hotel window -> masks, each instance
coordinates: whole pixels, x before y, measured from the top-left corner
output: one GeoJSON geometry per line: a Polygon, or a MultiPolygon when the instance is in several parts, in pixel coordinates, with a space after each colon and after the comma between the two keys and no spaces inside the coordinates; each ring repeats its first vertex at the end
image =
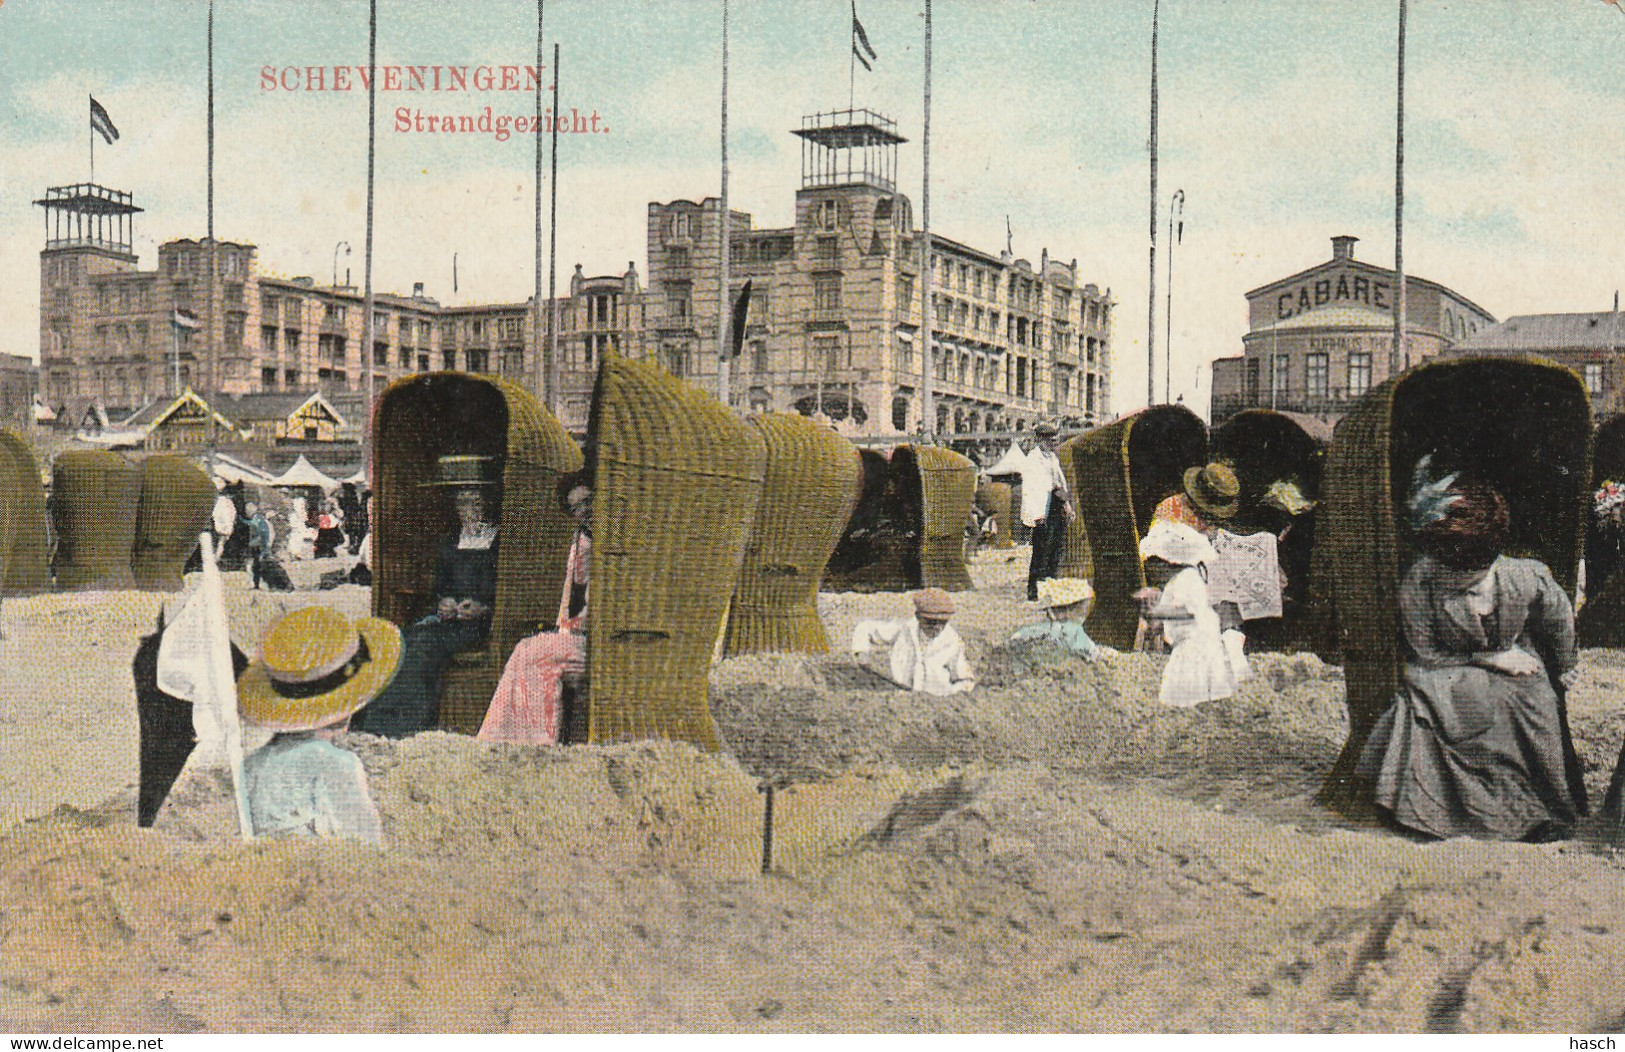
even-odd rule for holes
{"type": "Polygon", "coordinates": [[[489,351],[484,349],[471,349],[467,352],[468,372],[487,372],[489,368],[489,351]]]}
{"type": "Polygon", "coordinates": [[[1063,405],[1069,403],[1070,399],[1070,378],[1065,375],[1056,376],[1056,393],[1057,401],[1063,405]]]}
{"type": "Polygon", "coordinates": [[[832,232],[837,229],[839,211],[837,202],[833,200],[824,200],[819,203],[816,218],[818,230],[832,232]]]}
{"type": "Polygon", "coordinates": [[[399,367],[403,370],[410,370],[412,366],[412,360],[413,356],[411,350],[403,347],[399,351],[398,357],[399,367]]]}
{"type": "Polygon", "coordinates": [[[499,337],[505,340],[515,340],[522,337],[522,318],[515,316],[509,316],[498,319],[497,325],[499,337]]]}
{"type": "Polygon", "coordinates": [[[1348,359],[1348,393],[1351,398],[1363,395],[1369,390],[1371,381],[1371,356],[1369,352],[1350,352],[1348,359]]]}
{"type": "Polygon", "coordinates": [[[983,295],[983,273],[980,269],[973,271],[972,278],[972,291],[974,295],[979,297],[983,295]]]}
{"type": "Polygon", "coordinates": [[[260,348],[261,354],[274,355],[277,348],[277,330],[275,326],[261,326],[260,348]]]}
{"type": "Polygon", "coordinates": [[[1272,398],[1286,398],[1289,392],[1290,354],[1274,354],[1271,372],[1271,382],[1272,398]]]}
{"type": "Polygon", "coordinates": [[[838,238],[831,236],[817,237],[815,244],[815,261],[826,263],[835,263],[839,258],[839,243],[838,238]]]}
{"type": "Polygon", "coordinates": [[[1306,374],[1306,391],[1310,398],[1322,399],[1327,396],[1328,378],[1328,355],[1324,353],[1310,353],[1305,358],[1306,374]]]}
{"type": "Polygon", "coordinates": [[[692,283],[687,281],[668,281],[666,285],[667,309],[668,319],[676,321],[687,321],[691,315],[692,283]]]}
{"type": "MultiPolygon", "coordinates": [[[[1258,401],[1260,393],[1260,363],[1258,359],[1254,358],[1246,360],[1245,381],[1245,396],[1248,401],[1254,403],[1258,401]]],[[[1093,344],[1092,338],[1089,343],[1093,344]]]]}
{"type": "Polygon", "coordinates": [[[911,312],[914,289],[914,280],[912,276],[900,275],[897,280],[897,304],[899,312],[911,312]]]}
{"type": "Polygon", "coordinates": [[[344,305],[329,302],[324,305],[324,321],[329,323],[342,324],[346,319],[346,309],[344,305]]]}
{"type": "Polygon", "coordinates": [[[273,390],[276,388],[278,375],[277,370],[273,367],[263,367],[261,370],[261,385],[263,390],[273,390]]]}
{"type": "Polygon", "coordinates": [[[419,346],[428,347],[431,341],[431,323],[426,321],[420,321],[418,326],[419,332],[419,346]]]}
{"type": "Polygon", "coordinates": [[[391,319],[389,315],[381,312],[375,311],[373,318],[374,334],[388,334],[391,319]]]}
{"type": "Polygon", "coordinates": [[[420,372],[426,372],[430,371],[430,355],[426,353],[420,353],[417,357],[417,370],[420,372]]]}
{"type": "Polygon", "coordinates": [[[468,324],[468,332],[471,340],[482,340],[485,335],[485,328],[483,319],[471,319],[468,324]]]}
{"type": "Polygon", "coordinates": [[[813,278],[814,308],[815,312],[838,311],[841,307],[841,276],[837,274],[815,274],[813,278]]]}
{"type": "Polygon", "coordinates": [[[957,282],[957,290],[963,292],[967,290],[969,269],[968,264],[962,263],[958,265],[957,282]]]}
{"type": "Polygon", "coordinates": [[[456,368],[456,351],[452,349],[444,349],[441,354],[442,360],[442,368],[446,371],[454,371],[456,368]]]}
{"type": "Polygon", "coordinates": [[[673,215],[671,232],[674,238],[687,238],[691,236],[691,217],[686,212],[679,212],[673,215]]]}
{"type": "Polygon", "coordinates": [[[1594,396],[1602,394],[1604,390],[1604,367],[1602,363],[1585,363],[1583,369],[1585,386],[1588,394],[1594,396]]]}
{"type": "Polygon", "coordinates": [[[764,340],[756,340],[751,342],[752,362],[753,371],[758,374],[769,372],[769,363],[767,346],[764,340]]]}

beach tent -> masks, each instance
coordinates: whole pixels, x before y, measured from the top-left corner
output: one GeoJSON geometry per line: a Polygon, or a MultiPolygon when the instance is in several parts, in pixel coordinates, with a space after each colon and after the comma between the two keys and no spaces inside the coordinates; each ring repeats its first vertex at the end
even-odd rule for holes
{"type": "Polygon", "coordinates": [[[1332,426],[1317,417],[1268,409],[1251,409],[1234,415],[1210,433],[1210,458],[1231,464],[1240,484],[1238,512],[1225,528],[1238,533],[1261,531],[1286,535],[1279,543],[1278,558],[1288,582],[1281,617],[1247,622],[1248,649],[1313,650],[1329,661],[1336,657],[1329,582],[1316,581],[1313,554],[1317,512],[1314,506],[1295,516],[1270,505],[1265,500],[1271,486],[1291,479],[1306,500],[1318,503],[1327,452],[1332,439],[1332,426]]]}
{"type": "Polygon", "coordinates": [[[329,491],[339,487],[339,481],[327,475],[313,466],[302,453],[287,470],[268,482],[272,486],[286,488],[317,488],[323,491],[329,491]]]}
{"type": "Polygon", "coordinates": [[[134,463],[109,450],[69,450],[58,455],[53,465],[52,510],[58,541],[54,557],[56,588],[62,591],[131,589],[135,585],[131,564],[136,535],[140,489],[139,477],[134,463]]]}
{"type": "Polygon", "coordinates": [[[226,483],[243,483],[259,486],[270,486],[274,475],[238,459],[222,453],[212,453],[208,459],[209,472],[212,476],[226,483]]]}
{"type": "Polygon", "coordinates": [[[817,610],[817,595],[824,570],[858,500],[862,485],[862,460],[856,448],[839,434],[797,414],[771,413],[750,417],[748,423],[762,435],[766,454],[763,491],[730,608],[724,653],[730,655],[760,651],[829,652],[829,640],[817,610]]]}
{"type": "Polygon", "coordinates": [[[1160,405],[1147,408],[1064,442],[1057,452],[1074,496],[1078,517],[1070,524],[1058,576],[1091,578],[1097,597],[1086,628],[1095,641],[1121,650],[1133,647],[1139,624],[1139,609],[1132,595],[1146,585],[1138,542],[1149,531],[1151,515],[1162,500],[1182,490],[1184,471],[1207,462],[1207,434],[1204,422],[1183,405],[1160,405]]]}
{"type": "Polygon", "coordinates": [[[1021,448],[1018,442],[1012,441],[1009,447],[1004,453],[994,464],[983,471],[983,475],[994,478],[1000,478],[1008,476],[1015,476],[1019,477],[1027,462],[1027,455],[1021,448]]]}
{"type": "Polygon", "coordinates": [[[1576,582],[1591,480],[1590,405],[1584,386],[1571,370],[1542,359],[1502,357],[1437,359],[1412,368],[1364,395],[1338,424],[1326,463],[1317,544],[1328,560],[1351,731],[1321,794],[1322,802],[1341,809],[1357,807],[1370,797],[1355,775],[1356,762],[1372,727],[1398,688],[1404,657],[1398,634],[1398,585],[1412,555],[1403,512],[1416,462],[1429,453],[1439,467],[1465,471],[1494,485],[1508,501],[1512,520],[1507,554],[1538,558],[1572,596],[1576,582]]]}
{"type": "Polygon", "coordinates": [[[459,528],[449,491],[430,485],[440,478],[438,459],[446,455],[494,456],[500,463],[500,483],[491,495],[501,536],[490,635],[483,646],[456,655],[441,676],[440,721],[444,729],[477,733],[510,652],[520,639],[554,623],[573,525],[555,497],[558,479],[582,466],[581,450],[550,413],[520,386],[493,377],[434,372],[399,380],[386,388],[379,400],[374,431],[373,612],[402,626],[433,612],[436,597],[432,594],[440,545],[459,528]]]}

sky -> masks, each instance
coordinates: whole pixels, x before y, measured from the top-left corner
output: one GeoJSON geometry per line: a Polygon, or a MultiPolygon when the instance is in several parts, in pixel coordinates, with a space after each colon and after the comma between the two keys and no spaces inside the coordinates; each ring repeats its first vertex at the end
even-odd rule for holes
{"type": "MultiPolygon", "coordinates": [[[[1209,360],[1241,353],[1246,291],[1329,259],[1332,235],[1357,235],[1356,257],[1392,267],[1397,0],[1161,0],[1157,324],[1158,393],[1166,342],[1172,353],[1172,392],[1205,409],[1209,360]],[[1185,190],[1184,237],[1174,250],[1172,340],[1166,341],[1168,206],[1175,189],[1185,190]]],[[[1608,309],[1625,278],[1625,16],[1602,0],[1410,0],[1406,65],[1405,270],[1453,288],[1501,319],[1515,314],[1608,309]]],[[[1078,259],[1081,280],[1109,288],[1116,303],[1113,409],[1124,412],[1146,401],[1151,0],[934,0],[932,15],[932,231],[994,253],[1004,247],[1007,221],[1017,257],[1078,259]]],[[[153,268],[159,242],[206,232],[206,0],[0,0],[0,351],[37,357],[42,191],[88,178],[88,93],[107,109],[122,137],[96,149],[96,181],[135,193],[140,265],[153,268]]],[[[547,0],[546,52],[560,44],[560,109],[599,114],[601,133],[560,136],[558,264],[560,288],[578,263],[588,275],[646,269],[646,205],[718,193],[722,0],[547,0]]],[[[339,241],[338,273],[363,281],[367,92],[265,90],[264,68],[366,64],[367,4],[361,0],[216,0],[216,236],[258,244],[261,271],[330,280],[339,241]]],[[[374,288],[408,293],[416,280],[444,304],[523,300],[532,289],[534,147],[531,138],[397,131],[398,105],[435,113],[531,113],[527,92],[378,93],[374,288]]],[[[790,224],[800,165],[800,116],[849,103],[849,0],[729,0],[730,203],[765,228],[790,224]]],[[[534,0],[378,0],[378,64],[534,64],[536,36],[534,0]]],[[[924,0],[860,0],[857,12],[878,55],[872,72],[856,69],[855,102],[895,117],[901,135],[899,186],[920,213],[924,0]]]]}

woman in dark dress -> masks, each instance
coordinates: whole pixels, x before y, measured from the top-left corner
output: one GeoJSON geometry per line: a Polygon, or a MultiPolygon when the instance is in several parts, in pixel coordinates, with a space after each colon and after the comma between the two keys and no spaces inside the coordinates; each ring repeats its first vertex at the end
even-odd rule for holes
{"type": "Polygon", "coordinates": [[[457,484],[454,498],[460,525],[459,533],[447,539],[440,547],[434,589],[436,612],[403,629],[403,655],[394,680],[353,722],[352,729],[381,736],[402,737],[434,728],[438,723],[440,674],[455,653],[481,645],[488,634],[496,587],[496,570],[499,548],[496,525],[491,524],[484,483],[457,484]]]}
{"type": "Polygon", "coordinates": [[[1373,782],[1375,803],[1399,826],[1432,837],[1469,836],[1502,840],[1545,841],[1566,838],[1586,809],[1585,789],[1567,725],[1564,691],[1575,675],[1577,658],[1571,601],[1542,562],[1500,554],[1510,528],[1507,504],[1498,491],[1482,483],[1434,484],[1433,508],[1419,508],[1418,557],[1401,582],[1399,601],[1406,659],[1400,688],[1362,751],[1360,773],[1373,782]]]}

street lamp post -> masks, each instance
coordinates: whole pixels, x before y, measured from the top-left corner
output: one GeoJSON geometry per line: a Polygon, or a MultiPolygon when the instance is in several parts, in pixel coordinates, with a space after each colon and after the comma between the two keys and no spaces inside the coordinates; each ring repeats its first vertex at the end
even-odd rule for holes
{"type": "Polygon", "coordinates": [[[351,255],[351,245],[346,241],[341,241],[335,245],[333,257],[333,278],[332,283],[333,287],[337,288],[337,260],[340,248],[344,248],[344,253],[347,258],[351,255]]]}
{"type": "Polygon", "coordinates": [[[1173,261],[1175,244],[1182,241],[1183,219],[1183,211],[1185,196],[1183,189],[1178,189],[1172,196],[1170,202],[1166,323],[1164,344],[1165,364],[1165,403],[1171,402],[1171,325],[1173,290],[1173,261]],[[1178,217],[1177,238],[1175,225],[1176,213],[1178,217]]]}

